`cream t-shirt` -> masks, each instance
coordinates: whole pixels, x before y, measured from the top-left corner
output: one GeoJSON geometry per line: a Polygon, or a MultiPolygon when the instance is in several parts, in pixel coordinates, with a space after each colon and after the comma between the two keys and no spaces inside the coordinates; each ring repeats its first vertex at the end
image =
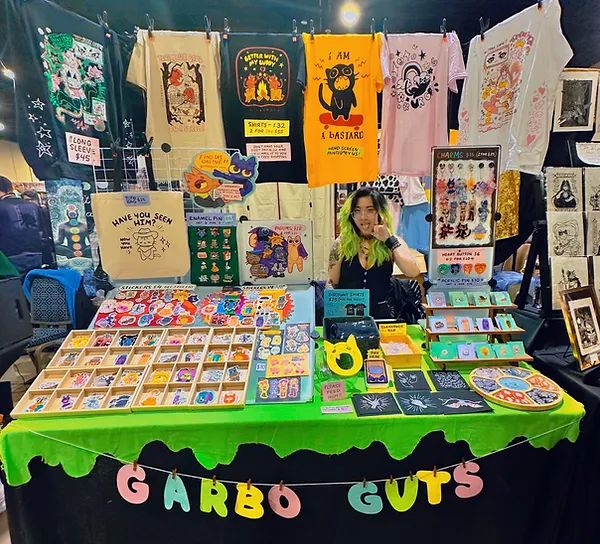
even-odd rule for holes
{"type": "Polygon", "coordinates": [[[184,155],[183,162],[191,162],[195,150],[225,148],[225,141],[220,96],[220,37],[218,32],[212,32],[208,40],[205,32],[153,31],[151,38],[147,30],[139,30],[128,70],[127,80],[146,91],[147,99],[147,119],[146,134],[148,139],[154,138],[153,147],[158,148],[167,143],[173,148],[173,160],[184,155]]]}
{"type": "Polygon", "coordinates": [[[541,10],[535,4],[485,32],[483,42],[479,35],[471,39],[467,65],[468,78],[464,88],[459,111],[460,145],[501,145],[501,172],[508,170],[517,170],[535,175],[541,172],[548,146],[554,100],[561,72],[572,56],[572,50],[561,31],[560,20],[561,9],[558,0],[544,0],[541,10]]]}

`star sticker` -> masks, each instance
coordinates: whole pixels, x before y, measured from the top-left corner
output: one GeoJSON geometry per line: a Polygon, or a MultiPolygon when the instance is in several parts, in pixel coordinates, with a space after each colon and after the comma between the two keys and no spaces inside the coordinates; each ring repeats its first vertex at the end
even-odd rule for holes
{"type": "Polygon", "coordinates": [[[40,138],[51,138],[51,132],[48,128],[42,127],[40,127],[36,132],[40,138]]]}
{"type": "Polygon", "coordinates": [[[51,144],[49,143],[44,143],[40,141],[39,140],[37,144],[38,158],[40,158],[44,155],[48,155],[49,157],[53,156],[51,152],[51,144]]]}
{"type": "Polygon", "coordinates": [[[420,53],[419,57],[420,55],[420,59],[422,62],[426,56],[426,54],[422,49],[420,53]]]}
{"type": "Polygon", "coordinates": [[[126,128],[130,127],[132,123],[131,122],[130,120],[126,119],[123,122],[123,126],[126,128]]]}
{"type": "Polygon", "coordinates": [[[38,117],[36,115],[32,114],[28,114],[28,118],[30,122],[35,123],[38,121],[38,117]]]}
{"type": "Polygon", "coordinates": [[[34,109],[38,109],[43,111],[45,105],[38,97],[36,100],[31,102],[32,106],[34,109]]]}

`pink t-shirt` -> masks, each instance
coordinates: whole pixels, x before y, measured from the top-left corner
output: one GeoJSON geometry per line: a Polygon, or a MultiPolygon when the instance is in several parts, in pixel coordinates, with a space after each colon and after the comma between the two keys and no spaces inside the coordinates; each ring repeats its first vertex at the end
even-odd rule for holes
{"type": "Polygon", "coordinates": [[[381,59],[385,85],[383,94],[382,137],[379,160],[380,174],[427,175],[431,175],[431,147],[448,145],[447,115],[447,90],[457,93],[457,80],[467,77],[459,39],[455,32],[450,32],[445,40],[441,34],[410,34],[388,35],[382,48],[381,59]]]}

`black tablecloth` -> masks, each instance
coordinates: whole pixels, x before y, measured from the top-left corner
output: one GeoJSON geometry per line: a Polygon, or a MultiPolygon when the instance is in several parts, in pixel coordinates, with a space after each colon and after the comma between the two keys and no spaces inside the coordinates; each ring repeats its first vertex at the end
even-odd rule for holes
{"type": "MultiPolygon", "coordinates": [[[[420,483],[417,502],[408,512],[400,513],[392,509],[386,499],[383,484],[379,484],[379,495],[383,498],[384,510],[376,516],[357,513],[346,500],[349,487],[295,488],[303,504],[298,518],[287,520],[274,515],[264,500],[265,516],[259,520],[243,519],[233,512],[236,491],[229,485],[228,518],[202,513],[199,508],[199,481],[184,479],[192,510],[185,514],[176,503],[170,512],[163,507],[164,482],[169,475],[146,471],[151,497],[142,505],[130,505],[116,492],[115,477],[120,464],[110,459],[99,458],[91,474],[79,479],[66,476],[60,467],[49,467],[36,458],[30,465],[33,477],[30,483],[16,488],[6,488],[12,544],[155,543],[278,543],[337,542],[345,544],[366,541],[415,541],[426,543],[550,544],[567,542],[559,538],[568,492],[572,487],[575,446],[563,439],[551,451],[533,448],[527,443],[480,460],[480,474],[484,481],[483,492],[470,500],[456,497],[454,480],[443,486],[443,502],[435,507],[427,503],[425,483],[420,483]]],[[[410,456],[401,462],[391,460],[382,444],[375,443],[365,450],[353,449],[342,454],[327,456],[304,450],[281,459],[268,447],[260,445],[242,446],[232,464],[207,472],[201,468],[189,450],[174,453],[158,442],[147,445],[140,459],[141,463],[209,477],[214,473],[224,480],[266,482],[339,481],[359,481],[386,477],[390,474],[401,475],[453,464],[470,455],[465,443],[448,444],[440,432],[425,437],[410,456]]]]}
{"type": "Polygon", "coordinates": [[[559,536],[559,542],[580,544],[597,543],[600,539],[598,527],[600,499],[600,383],[586,385],[583,380],[583,374],[579,371],[570,349],[566,344],[537,350],[534,354],[534,367],[555,381],[577,400],[584,404],[586,413],[581,426],[581,433],[574,449],[573,464],[564,464],[562,470],[573,472],[572,486],[569,490],[567,504],[563,514],[559,536]]]}

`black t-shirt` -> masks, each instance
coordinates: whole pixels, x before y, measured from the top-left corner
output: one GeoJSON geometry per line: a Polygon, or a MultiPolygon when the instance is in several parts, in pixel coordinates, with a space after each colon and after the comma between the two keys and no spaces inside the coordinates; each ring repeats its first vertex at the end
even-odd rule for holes
{"type": "Polygon", "coordinates": [[[364,269],[357,255],[349,261],[342,259],[340,274],[340,278],[338,288],[343,289],[369,289],[370,314],[373,318],[385,318],[390,317],[389,313],[388,300],[391,294],[391,278],[393,270],[393,265],[391,260],[385,262],[379,266],[375,265],[368,269],[364,269]]]}
{"type": "Polygon", "coordinates": [[[260,162],[258,182],[291,182],[306,183],[306,167],[302,126],[303,99],[302,88],[297,81],[300,62],[304,54],[302,40],[299,35],[294,43],[292,35],[274,34],[233,33],[223,40],[221,46],[221,87],[222,107],[227,147],[239,149],[244,154],[257,156],[260,162]]]}
{"type": "Polygon", "coordinates": [[[7,0],[8,65],[15,73],[17,136],[23,155],[39,179],[71,178],[92,181],[93,175],[92,167],[69,162],[65,132],[98,138],[102,147],[108,147],[119,138],[122,145],[132,142],[132,129],[121,100],[122,69],[117,35],[105,32],[101,26],[65,10],[46,0],[7,0]]]}
{"type": "Polygon", "coordinates": [[[41,265],[42,242],[44,231],[43,220],[39,206],[11,195],[0,199],[0,249],[8,258],[24,253],[35,253],[40,255],[40,263],[41,265]]]}

